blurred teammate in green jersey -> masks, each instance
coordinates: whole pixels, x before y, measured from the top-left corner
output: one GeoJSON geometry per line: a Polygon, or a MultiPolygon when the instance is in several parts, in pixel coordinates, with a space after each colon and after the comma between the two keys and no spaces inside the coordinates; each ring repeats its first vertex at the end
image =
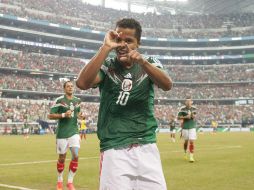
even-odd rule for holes
{"type": "Polygon", "coordinates": [[[176,120],[174,115],[172,115],[174,114],[170,115],[169,120],[170,134],[170,135],[172,142],[174,142],[175,144],[176,138],[175,140],[176,128],[176,120]]]}
{"type": "Polygon", "coordinates": [[[76,171],[78,167],[78,153],[80,146],[80,140],[78,123],[78,118],[82,118],[82,115],[80,111],[80,104],[81,100],[73,95],[74,89],[73,83],[70,81],[64,82],[64,89],[65,95],[58,97],[55,102],[51,108],[50,113],[48,116],[49,119],[58,119],[58,126],[56,132],[56,139],[57,153],[59,156],[57,164],[58,175],[57,190],[63,190],[63,174],[66,155],[68,149],[70,149],[72,155],[72,159],[69,165],[69,170],[67,186],[68,190],[75,190],[73,183],[73,179],[75,175],[76,171]]]}
{"type": "Polygon", "coordinates": [[[190,162],[194,162],[194,142],[197,138],[196,129],[196,120],[197,108],[192,105],[193,103],[192,99],[189,96],[185,101],[185,106],[181,107],[181,108],[178,114],[178,119],[183,121],[182,126],[182,137],[184,140],[184,147],[185,157],[187,154],[188,144],[189,146],[189,150],[190,156],[189,160],[190,162]]]}

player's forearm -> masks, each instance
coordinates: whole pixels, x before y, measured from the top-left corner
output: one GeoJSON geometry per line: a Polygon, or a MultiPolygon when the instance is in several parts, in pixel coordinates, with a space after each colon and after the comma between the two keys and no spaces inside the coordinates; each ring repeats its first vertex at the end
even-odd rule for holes
{"type": "Polygon", "coordinates": [[[191,119],[187,116],[180,116],[179,115],[178,120],[185,119],[191,119]]]}
{"type": "Polygon", "coordinates": [[[99,50],[96,55],[92,58],[88,64],[84,67],[83,68],[79,74],[78,78],[76,82],[77,87],[84,90],[91,88],[93,85],[93,83],[101,67],[101,66],[111,50],[108,46],[103,45],[99,50]]]}
{"type": "Polygon", "coordinates": [[[164,71],[157,67],[153,65],[146,61],[143,62],[142,66],[145,71],[149,76],[154,83],[159,87],[166,91],[170,90],[172,87],[172,81],[171,79],[164,71]]]}
{"type": "Polygon", "coordinates": [[[65,115],[63,114],[48,114],[48,119],[60,119],[65,117],[65,115]]]}

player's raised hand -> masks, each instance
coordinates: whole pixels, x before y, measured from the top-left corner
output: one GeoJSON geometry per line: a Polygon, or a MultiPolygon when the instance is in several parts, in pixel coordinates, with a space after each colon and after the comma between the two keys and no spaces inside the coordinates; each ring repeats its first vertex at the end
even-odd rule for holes
{"type": "Polygon", "coordinates": [[[69,110],[65,112],[65,117],[67,118],[71,118],[72,116],[72,112],[73,111],[69,110]]]}
{"type": "Polygon", "coordinates": [[[144,64],[144,60],[145,61],[140,53],[136,50],[131,50],[129,53],[130,60],[141,65],[144,64]]]}
{"type": "Polygon", "coordinates": [[[122,43],[120,43],[116,40],[121,37],[122,33],[117,33],[116,31],[110,30],[110,31],[106,33],[104,40],[104,45],[110,48],[110,50],[123,46],[125,45],[122,43]]]}
{"type": "Polygon", "coordinates": [[[128,52],[128,56],[131,62],[137,63],[141,65],[143,64],[145,60],[144,60],[142,55],[135,49],[136,50],[133,50],[129,48],[127,43],[125,43],[125,47],[128,51],[126,52],[128,52]]]}

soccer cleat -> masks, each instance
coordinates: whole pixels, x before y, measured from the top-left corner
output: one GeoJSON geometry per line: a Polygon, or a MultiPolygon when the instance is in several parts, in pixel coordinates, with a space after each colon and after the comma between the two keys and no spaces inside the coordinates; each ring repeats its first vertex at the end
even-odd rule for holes
{"type": "Polygon", "coordinates": [[[188,155],[186,151],[184,154],[184,159],[187,160],[188,160],[188,155]]]}
{"type": "Polygon", "coordinates": [[[58,182],[57,185],[57,190],[63,190],[63,182],[58,182]]]}
{"type": "Polygon", "coordinates": [[[67,186],[68,190],[75,190],[75,188],[73,184],[74,183],[68,183],[67,186]]]}
{"type": "Polygon", "coordinates": [[[190,158],[189,161],[191,162],[195,162],[193,154],[190,154],[190,158]]]}

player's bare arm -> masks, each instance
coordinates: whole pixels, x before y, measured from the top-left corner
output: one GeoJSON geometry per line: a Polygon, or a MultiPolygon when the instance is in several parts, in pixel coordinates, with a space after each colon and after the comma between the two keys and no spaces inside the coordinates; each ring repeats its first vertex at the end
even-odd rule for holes
{"type": "Polygon", "coordinates": [[[58,119],[67,118],[71,118],[72,111],[70,110],[66,111],[65,113],[57,114],[59,113],[53,114],[48,114],[48,119],[58,119]]]}
{"type": "Polygon", "coordinates": [[[192,116],[189,112],[188,115],[184,116],[180,116],[176,117],[179,119],[177,120],[187,119],[191,119],[192,117],[192,116]]]}
{"type": "Polygon", "coordinates": [[[88,89],[98,84],[101,80],[98,74],[99,71],[104,61],[107,57],[110,52],[111,51],[116,48],[124,45],[125,44],[116,42],[116,40],[122,34],[111,30],[105,36],[103,45],[101,47],[98,52],[90,61],[81,71],[76,82],[77,87],[84,90],[88,89]]]}

